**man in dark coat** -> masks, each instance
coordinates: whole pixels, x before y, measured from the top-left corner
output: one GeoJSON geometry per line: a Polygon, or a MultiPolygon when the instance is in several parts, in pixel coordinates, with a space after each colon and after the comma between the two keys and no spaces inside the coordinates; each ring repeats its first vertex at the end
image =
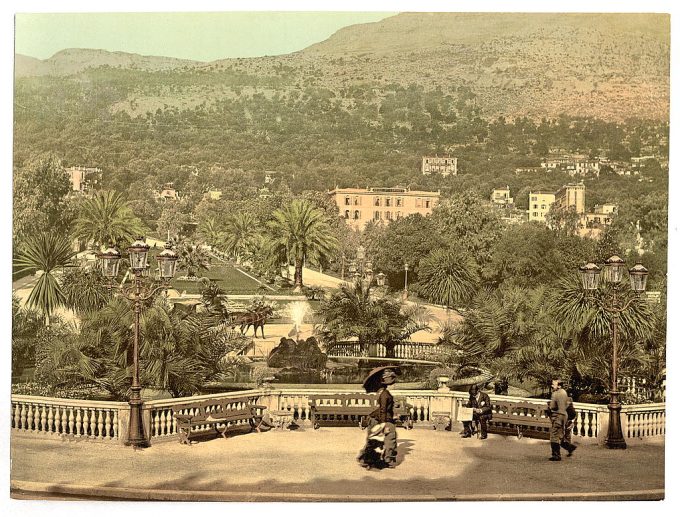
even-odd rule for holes
{"type": "MultiPolygon", "coordinates": [[[[492,417],[492,411],[490,399],[488,395],[478,389],[477,385],[472,385],[469,391],[469,399],[467,407],[473,408],[473,420],[475,425],[479,426],[481,439],[487,439],[488,422],[492,417]]],[[[472,422],[464,422],[464,427],[463,438],[469,438],[472,434],[472,422]]]]}
{"type": "MultiPolygon", "coordinates": [[[[563,388],[563,382],[559,379],[553,379],[551,387],[552,389],[552,395],[549,404],[550,417],[551,421],[550,439],[552,456],[548,459],[551,461],[561,461],[560,447],[563,443],[565,438],[565,432],[568,418],[567,411],[570,402],[570,398],[563,388]]],[[[565,442],[563,446],[571,455],[576,448],[576,446],[565,442]]]]}

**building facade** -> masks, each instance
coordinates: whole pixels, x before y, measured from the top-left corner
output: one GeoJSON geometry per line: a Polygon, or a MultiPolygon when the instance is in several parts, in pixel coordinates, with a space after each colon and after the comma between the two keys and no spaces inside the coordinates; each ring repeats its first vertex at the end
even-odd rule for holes
{"type": "Polygon", "coordinates": [[[546,221],[546,215],[555,201],[555,193],[544,191],[529,192],[528,221],[537,221],[545,223],[546,221]]]}
{"type": "Polygon", "coordinates": [[[396,187],[397,188],[370,188],[366,189],[350,188],[343,189],[337,188],[329,192],[339,209],[340,215],[349,225],[356,229],[363,230],[369,221],[382,222],[386,224],[393,220],[413,214],[429,215],[439,201],[440,193],[432,191],[412,191],[408,189],[396,187]]]}
{"type": "Polygon", "coordinates": [[[514,205],[514,200],[511,196],[511,194],[509,186],[502,188],[497,188],[493,190],[490,199],[491,203],[496,207],[501,208],[512,208],[514,205]]]}
{"type": "Polygon", "coordinates": [[[102,169],[91,167],[84,167],[76,166],[66,169],[66,172],[69,176],[72,192],[79,192],[83,193],[86,192],[92,188],[101,180],[102,169]]]}
{"type": "Polygon", "coordinates": [[[446,155],[440,157],[436,155],[434,156],[423,156],[422,159],[421,171],[423,175],[440,174],[445,177],[449,175],[457,175],[457,158],[446,155]]]}
{"type": "Polygon", "coordinates": [[[584,215],[586,212],[585,197],[585,185],[581,183],[577,184],[569,184],[562,187],[556,192],[554,201],[557,209],[567,209],[573,207],[578,215],[584,215]]]}

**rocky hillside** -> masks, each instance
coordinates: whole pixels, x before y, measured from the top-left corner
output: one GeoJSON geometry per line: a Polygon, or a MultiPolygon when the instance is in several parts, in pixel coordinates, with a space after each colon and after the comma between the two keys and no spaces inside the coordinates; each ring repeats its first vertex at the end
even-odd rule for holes
{"type": "Polygon", "coordinates": [[[89,68],[95,68],[103,66],[151,71],[168,70],[197,65],[202,63],[196,61],[156,56],[143,56],[136,54],[121,52],[112,52],[94,49],[65,49],[45,60],[41,60],[18,54],[15,61],[15,77],[24,77],[50,75],[63,76],[77,74],[89,68]]]}
{"type": "Polygon", "coordinates": [[[477,100],[487,115],[526,116],[534,117],[551,116],[562,112],[608,119],[623,119],[630,117],[668,118],[669,78],[670,17],[666,15],[629,14],[405,13],[378,22],[344,28],[325,41],[312,46],[299,53],[308,58],[322,61],[331,58],[354,76],[382,76],[384,81],[411,82],[448,89],[453,85],[465,85],[477,94],[477,100]]]}

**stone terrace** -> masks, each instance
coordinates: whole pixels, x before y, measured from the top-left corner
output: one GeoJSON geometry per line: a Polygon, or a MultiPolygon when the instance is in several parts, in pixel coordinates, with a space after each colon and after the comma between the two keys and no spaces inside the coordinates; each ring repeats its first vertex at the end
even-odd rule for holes
{"type": "Polygon", "coordinates": [[[59,440],[13,435],[11,446],[11,474],[12,496],[18,498],[81,498],[213,501],[393,501],[540,499],[661,499],[664,495],[664,437],[644,441],[630,440],[628,450],[609,450],[585,439],[572,457],[558,463],[548,462],[549,442],[511,436],[490,435],[488,440],[462,439],[457,432],[440,432],[424,429],[398,430],[399,465],[394,470],[366,471],[357,465],[355,458],[364,441],[365,433],[357,428],[322,428],[316,431],[310,428],[234,435],[228,438],[207,439],[190,446],[171,441],[157,443],[147,449],[137,450],[112,443],[94,443],[77,440],[59,440]]]}

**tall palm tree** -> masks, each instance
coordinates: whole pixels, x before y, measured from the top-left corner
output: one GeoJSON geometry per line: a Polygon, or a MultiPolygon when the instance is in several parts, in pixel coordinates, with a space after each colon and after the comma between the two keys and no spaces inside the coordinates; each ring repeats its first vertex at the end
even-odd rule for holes
{"type": "Polygon", "coordinates": [[[220,228],[219,224],[214,217],[209,217],[204,219],[199,223],[198,230],[198,234],[208,246],[219,246],[224,239],[224,233],[220,228]]]}
{"type": "Polygon", "coordinates": [[[247,213],[239,212],[227,218],[226,222],[223,243],[224,241],[225,251],[236,258],[237,263],[241,262],[252,246],[253,240],[257,234],[257,219],[252,213],[247,213]]]}
{"type": "Polygon", "coordinates": [[[103,191],[97,193],[94,197],[84,201],[80,207],[78,215],[74,223],[74,235],[89,242],[93,242],[96,248],[113,243],[119,243],[132,241],[138,236],[144,234],[146,229],[140,219],[135,216],[129,204],[121,193],[112,191],[103,191]]]}
{"type": "Polygon", "coordinates": [[[474,295],[480,282],[475,270],[476,266],[472,258],[468,255],[455,250],[445,249],[436,249],[420,262],[418,269],[418,281],[413,285],[413,289],[433,303],[444,305],[448,308],[466,305],[474,295]]]}
{"type": "Polygon", "coordinates": [[[290,204],[275,211],[269,225],[272,235],[272,245],[279,250],[285,250],[286,255],[293,261],[295,269],[294,282],[295,290],[300,291],[303,286],[302,268],[307,260],[317,262],[327,258],[334,254],[338,245],[337,239],[333,236],[323,211],[315,207],[313,203],[307,200],[295,199],[290,204]]]}
{"type": "Polygon", "coordinates": [[[46,326],[50,325],[50,317],[58,307],[65,305],[67,299],[55,274],[59,269],[69,264],[75,253],[72,249],[70,241],[63,236],[53,233],[43,233],[28,238],[23,249],[19,252],[14,264],[18,273],[30,271],[42,271],[42,275],[38,278],[27,299],[27,306],[39,309],[44,316],[46,326]]]}

